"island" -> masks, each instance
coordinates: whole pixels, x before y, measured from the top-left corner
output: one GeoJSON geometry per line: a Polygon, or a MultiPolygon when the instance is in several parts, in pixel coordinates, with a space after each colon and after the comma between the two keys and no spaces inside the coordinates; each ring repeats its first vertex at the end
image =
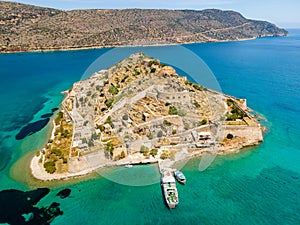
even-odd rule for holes
{"type": "Polygon", "coordinates": [[[263,141],[263,128],[252,114],[246,103],[246,99],[241,99],[211,90],[188,80],[186,77],[178,75],[173,67],[163,64],[158,60],[141,53],[136,53],[105,70],[100,70],[87,79],[74,83],[73,87],[64,92],[65,97],[58,112],[53,120],[53,128],[51,136],[43,149],[38,151],[31,161],[30,165],[33,176],[41,180],[47,180],[64,179],[84,175],[102,167],[149,163],[159,163],[169,167],[182,160],[208,153],[215,154],[226,154],[235,152],[245,147],[257,145],[263,141]]]}
{"type": "Polygon", "coordinates": [[[249,19],[243,17],[240,13],[233,11],[225,11],[216,9],[194,10],[174,10],[152,9],[123,9],[65,10],[61,10],[11,2],[0,1],[0,52],[55,51],[53,50],[98,48],[120,46],[181,44],[184,43],[214,42],[238,40],[245,40],[262,37],[275,36],[286,36],[288,32],[269,22],[249,19]]]}

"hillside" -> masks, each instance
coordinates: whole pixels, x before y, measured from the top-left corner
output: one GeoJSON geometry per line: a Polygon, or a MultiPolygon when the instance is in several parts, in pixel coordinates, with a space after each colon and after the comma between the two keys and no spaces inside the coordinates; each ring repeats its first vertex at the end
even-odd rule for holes
{"type": "Polygon", "coordinates": [[[209,9],[201,11],[185,10],[155,10],[135,9],[113,10],[76,10],[66,11],[39,7],[16,3],[0,1],[0,52],[41,50],[79,48],[132,45],[147,45],[173,43],[214,42],[231,40],[248,39],[266,36],[282,36],[287,34],[287,31],[280,29],[273,24],[263,21],[256,21],[247,19],[237,12],[231,11],[223,11],[215,9],[209,9]]]}

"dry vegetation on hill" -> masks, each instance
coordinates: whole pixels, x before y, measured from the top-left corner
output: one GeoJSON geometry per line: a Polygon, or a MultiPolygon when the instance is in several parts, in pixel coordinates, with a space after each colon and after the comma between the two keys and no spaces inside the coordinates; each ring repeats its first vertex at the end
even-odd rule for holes
{"type": "Polygon", "coordinates": [[[50,49],[81,48],[88,47],[116,46],[127,45],[140,45],[174,43],[182,43],[233,40],[254,38],[264,36],[279,36],[286,35],[287,31],[281,29],[270,23],[263,21],[248,20],[238,13],[233,11],[223,11],[214,9],[210,9],[201,11],[185,10],[148,10],[136,9],[114,10],[79,10],[65,11],[16,3],[0,1],[0,52],[13,51],[24,51],[50,49]]]}

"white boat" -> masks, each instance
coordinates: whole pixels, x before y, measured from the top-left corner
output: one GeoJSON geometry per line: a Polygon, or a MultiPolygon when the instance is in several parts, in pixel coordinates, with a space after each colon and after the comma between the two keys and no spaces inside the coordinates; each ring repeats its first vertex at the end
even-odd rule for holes
{"type": "Polygon", "coordinates": [[[182,172],[177,170],[177,171],[174,172],[174,175],[177,181],[183,184],[187,183],[186,182],[186,178],[182,172]]]}
{"type": "Polygon", "coordinates": [[[124,167],[128,168],[132,168],[134,166],[130,164],[126,164],[124,167]]]}
{"type": "Polygon", "coordinates": [[[178,196],[178,192],[176,186],[176,182],[174,178],[174,177],[170,171],[166,171],[162,173],[161,184],[162,187],[165,200],[169,208],[175,208],[176,206],[179,202],[178,196]]]}

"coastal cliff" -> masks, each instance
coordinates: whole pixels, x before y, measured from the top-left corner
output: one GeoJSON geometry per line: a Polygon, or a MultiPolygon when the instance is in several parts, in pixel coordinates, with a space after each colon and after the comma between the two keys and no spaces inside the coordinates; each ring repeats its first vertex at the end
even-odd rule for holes
{"type": "Polygon", "coordinates": [[[287,35],[287,31],[279,28],[268,22],[247,19],[237,12],[231,11],[223,11],[215,9],[209,9],[200,11],[190,10],[157,10],[135,9],[113,10],[75,10],[67,11],[9,2],[0,1],[0,52],[37,51],[66,49],[97,48],[113,46],[150,45],[158,45],[180,43],[209,42],[213,42],[250,39],[268,36],[282,36],[287,35]]]}

